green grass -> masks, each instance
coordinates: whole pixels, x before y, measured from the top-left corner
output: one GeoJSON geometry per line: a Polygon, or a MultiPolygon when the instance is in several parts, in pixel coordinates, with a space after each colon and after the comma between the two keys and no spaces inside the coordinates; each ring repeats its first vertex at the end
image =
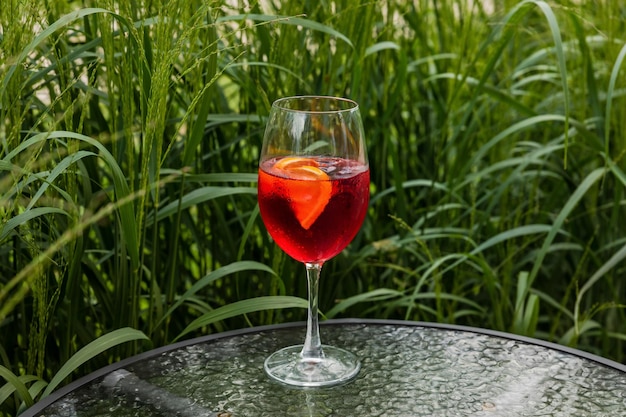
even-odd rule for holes
{"type": "Polygon", "coordinates": [[[624,61],[626,57],[624,9],[616,1],[602,0],[589,7],[583,2],[503,1],[491,8],[465,0],[269,2],[184,1],[150,2],[144,0],[84,2],[9,0],[0,10],[0,377],[0,415],[19,412],[68,381],[118,359],[184,338],[246,326],[304,319],[306,290],[305,269],[275,247],[264,230],[256,202],[256,165],[266,117],[273,99],[298,93],[349,96],[361,104],[368,141],[373,197],[364,226],[349,248],[324,266],[319,305],[326,318],[352,316],[434,321],[492,328],[554,341],[626,362],[626,289],[623,282],[626,253],[625,149],[624,61]]]}

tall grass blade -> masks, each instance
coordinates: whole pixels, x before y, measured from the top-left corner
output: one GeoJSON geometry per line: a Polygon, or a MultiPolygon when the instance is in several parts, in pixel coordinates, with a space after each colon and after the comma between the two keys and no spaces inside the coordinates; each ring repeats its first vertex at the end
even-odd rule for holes
{"type": "Polygon", "coordinates": [[[139,340],[149,340],[147,336],[140,331],[129,328],[121,328],[101,336],[81,349],[68,360],[59,370],[54,376],[42,394],[42,398],[47,396],[56,389],[61,382],[86,362],[90,360],[109,349],[123,343],[139,340]]]}
{"type": "MultiPolygon", "coordinates": [[[[156,217],[154,220],[159,221],[181,210],[183,210],[195,205],[201,204],[211,200],[227,196],[246,195],[256,195],[256,189],[248,187],[220,187],[208,186],[196,189],[195,189],[182,197],[180,201],[175,201],[168,204],[159,210],[156,217]]],[[[147,223],[150,225],[153,219],[149,218],[147,223]]]]}
{"type": "Polygon", "coordinates": [[[557,234],[559,233],[568,217],[580,201],[599,180],[604,177],[606,171],[602,168],[597,168],[587,175],[571,196],[558,214],[548,234],[536,256],[529,278],[529,283],[528,288],[531,287],[538,274],[542,264],[557,234]]]}
{"type": "Polygon", "coordinates": [[[608,159],[610,154],[611,155],[609,147],[610,140],[611,124],[612,120],[611,118],[613,102],[617,94],[615,87],[618,80],[619,74],[625,59],[626,59],[626,44],[621,49],[611,71],[611,74],[607,90],[606,97],[605,124],[604,128],[605,136],[605,154],[608,159]]]}
{"type": "Polygon", "coordinates": [[[27,210],[9,219],[3,226],[0,232],[0,241],[2,241],[8,237],[16,228],[29,221],[38,217],[54,214],[60,214],[71,217],[67,211],[52,207],[39,207],[37,208],[27,209],[27,210]]]}
{"type": "MultiPolygon", "coordinates": [[[[216,270],[211,272],[196,282],[181,296],[177,300],[164,315],[162,319],[163,320],[172,315],[175,310],[202,289],[213,282],[231,274],[248,271],[264,271],[275,275],[275,272],[269,267],[260,263],[252,261],[242,261],[224,266],[216,270]]],[[[157,326],[161,323],[160,321],[157,326]]]]}
{"type": "Polygon", "coordinates": [[[175,340],[179,339],[191,332],[214,323],[234,316],[243,315],[258,311],[278,309],[297,308],[308,309],[308,300],[301,298],[290,296],[263,296],[250,299],[242,300],[220,307],[194,320],[177,336],[175,340]]]}
{"type": "Polygon", "coordinates": [[[33,406],[34,401],[25,383],[21,378],[17,376],[7,368],[1,365],[0,366],[0,376],[7,382],[2,388],[2,392],[0,400],[1,405],[13,392],[17,392],[20,398],[27,407],[33,406]]]}
{"type": "Polygon", "coordinates": [[[401,292],[396,290],[383,288],[379,288],[371,291],[355,295],[339,302],[331,309],[325,313],[325,317],[329,319],[333,318],[342,312],[355,305],[360,303],[375,302],[383,302],[395,298],[401,298],[404,294],[401,292]]]}
{"type": "Polygon", "coordinates": [[[578,292],[575,303],[574,312],[575,334],[580,335],[580,324],[581,320],[580,313],[580,305],[585,295],[597,282],[603,278],[613,269],[626,259],[626,245],[625,245],[612,255],[610,259],[601,266],[583,285],[578,292]]]}
{"type": "Polygon", "coordinates": [[[256,22],[271,23],[299,26],[312,30],[322,32],[342,40],[351,47],[354,46],[349,38],[331,27],[315,21],[299,17],[279,16],[260,14],[238,14],[240,15],[225,16],[215,19],[217,23],[238,21],[245,20],[251,20],[256,22]]]}

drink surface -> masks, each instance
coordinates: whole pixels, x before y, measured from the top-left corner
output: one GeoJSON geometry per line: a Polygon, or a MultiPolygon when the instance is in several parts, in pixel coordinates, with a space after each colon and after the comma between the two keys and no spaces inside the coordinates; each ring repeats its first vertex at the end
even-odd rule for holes
{"type": "Polygon", "coordinates": [[[276,243],[291,257],[301,262],[323,262],[335,256],[348,245],[357,233],[365,217],[369,201],[369,167],[358,162],[332,157],[303,158],[299,157],[282,157],[267,160],[261,163],[259,170],[258,197],[261,215],[268,231],[276,243]]]}

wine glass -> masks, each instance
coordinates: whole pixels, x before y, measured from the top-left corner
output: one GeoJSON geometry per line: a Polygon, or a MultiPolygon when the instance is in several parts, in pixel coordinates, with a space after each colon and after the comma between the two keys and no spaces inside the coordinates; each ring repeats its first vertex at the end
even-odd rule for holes
{"type": "Polygon", "coordinates": [[[259,163],[258,197],[260,213],[268,232],[279,247],[290,256],[305,265],[308,284],[309,305],[306,337],[303,345],[287,347],[275,352],[266,359],[264,366],[266,373],[275,380],[290,385],[302,387],[318,387],[342,384],[354,378],[359,372],[360,362],[354,354],[343,349],[321,344],[318,320],[318,288],[322,265],[343,250],[357,234],[365,217],[369,201],[369,168],[359,107],[356,102],[343,98],[319,96],[299,96],[279,99],[273,103],[266,128],[259,163]]]}

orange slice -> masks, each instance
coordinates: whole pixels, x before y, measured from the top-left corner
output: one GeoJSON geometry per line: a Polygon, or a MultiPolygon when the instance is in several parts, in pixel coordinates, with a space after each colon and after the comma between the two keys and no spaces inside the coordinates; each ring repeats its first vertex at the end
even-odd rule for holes
{"type": "Polygon", "coordinates": [[[314,159],[310,158],[298,157],[284,157],[276,162],[274,166],[276,168],[284,170],[288,170],[293,169],[297,167],[308,166],[319,167],[319,163],[314,159]]]}
{"type": "Polygon", "coordinates": [[[327,205],[332,193],[332,185],[328,176],[324,171],[320,169],[317,161],[309,158],[293,157],[286,157],[277,162],[274,167],[284,172],[289,179],[294,180],[289,182],[288,191],[291,206],[297,219],[305,230],[308,230],[321,214],[327,205]]]}

